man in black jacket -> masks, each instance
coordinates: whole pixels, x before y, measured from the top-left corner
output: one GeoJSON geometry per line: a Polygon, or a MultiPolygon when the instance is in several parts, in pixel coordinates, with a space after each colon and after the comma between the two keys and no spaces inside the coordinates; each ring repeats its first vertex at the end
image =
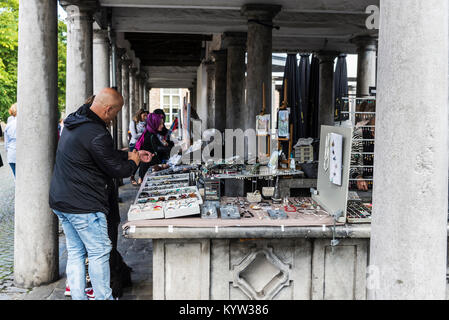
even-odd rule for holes
{"type": "Polygon", "coordinates": [[[113,141],[107,127],[123,106],[123,98],[118,92],[110,88],[104,88],[95,98],[92,105],[83,105],[76,112],[69,115],[64,122],[64,129],[59,141],[53,175],[50,188],[49,202],[50,206],[61,221],[66,237],[68,256],[66,272],[73,300],[86,300],[85,287],[85,258],[87,253],[89,260],[89,273],[96,300],[112,299],[110,284],[109,254],[111,250],[111,242],[108,236],[106,216],[110,211],[108,195],[108,186],[113,178],[120,178],[129,177],[136,168],[140,161],[149,162],[152,157],[151,153],[144,151],[126,152],[115,150],[113,146],[113,141]]]}

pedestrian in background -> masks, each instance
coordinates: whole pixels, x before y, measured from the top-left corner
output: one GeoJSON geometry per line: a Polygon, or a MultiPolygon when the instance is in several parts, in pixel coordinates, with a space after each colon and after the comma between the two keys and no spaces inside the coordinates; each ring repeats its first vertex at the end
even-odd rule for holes
{"type": "MultiPolygon", "coordinates": [[[[133,152],[137,141],[145,131],[146,122],[148,114],[148,112],[142,109],[140,109],[131,120],[129,125],[129,129],[131,134],[129,145],[129,152],[133,152]]],[[[143,180],[139,178],[138,183],[135,179],[135,175],[137,171],[137,167],[131,176],[130,180],[133,185],[140,185],[143,180]]]]}
{"type": "Polygon", "coordinates": [[[9,110],[10,117],[8,118],[8,122],[5,129],[5,147],[7,154],[7,161],[9,164],[13,173],[15,179],[16,161],[16,128],[17,118],[16,120],[17,114],[17,104],[13,104],[9,110]]]}

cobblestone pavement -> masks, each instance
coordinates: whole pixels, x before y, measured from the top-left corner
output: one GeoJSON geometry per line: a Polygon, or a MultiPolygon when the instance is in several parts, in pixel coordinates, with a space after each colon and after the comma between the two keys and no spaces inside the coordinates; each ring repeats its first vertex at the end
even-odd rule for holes
{"type": "MultiPolygon", "coordinates": [[[[8,164],[0,168],[0,300],[62,300],[71,299],[64,296],[66,279],[65,271],[67,259],[64,233],[60,233],[59,240],[59,263],[60,279],[53,283],[30,289],[18,288],[14,286],[13,271],[14,237],[14,179],[8,164]]],[[[119,193],[121,198],[120,211],[122,223],[119,227],[118,249],[125,261],[133,270],[131,274],[133,286],[125,289],[121,300],[152,300],[152,240],[125,239],[122,235],[121,225],[126,222],[128,209],[135,197],[138,189],[130,184],[129,179],[124,180],[125,185],[119,188],[119,193]]],[[[0,140],[0,148],[3,162],[6,158],[3,142],[0,140]]]]}
{"type": "Polygon", "coordinates": [[[14,199],[15,185],[12,171],[7,162],[6,153],[3,140],[0,143],[0,152],[4,165],[0,169],[0,300],[5,292],[10,292],[15,294],[24,292],[19,289],[13,289],[11,286],[13,279],[12,275],[13,273],[14,237],[14,199]]]}

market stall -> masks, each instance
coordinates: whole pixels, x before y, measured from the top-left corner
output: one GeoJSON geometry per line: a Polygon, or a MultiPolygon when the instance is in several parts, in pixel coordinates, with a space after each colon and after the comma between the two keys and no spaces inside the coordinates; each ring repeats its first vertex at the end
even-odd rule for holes
{"type": "Polygon", "coordinates": [[[282,177],[302,177],[300,169],[265,171],[251,167],[221,166],[209,167],[201,165],[168,168],[162,171],[148,172],[135,200],[128,213],[128,222],[123,225],[125,237],[136,239],[153,238],[153,299],[366,299],[365,277],[368,260],[369,235],[370,229],[369,224],[347,224],[348,213],[355,212],[360,216],[366,218],[370,216],[370,206],[356,199],[349,189],[353,128],[321,126],[317,187],[312,189],[309,197],[295,197],[280,194],[279,182],[282,177]],[[249,179],[253,181],[267,178],[275,181],[273,186],[258,188],[255,182],[251,191],[240,197],[222,196],[219,181],[223,179],[249,179]]]}

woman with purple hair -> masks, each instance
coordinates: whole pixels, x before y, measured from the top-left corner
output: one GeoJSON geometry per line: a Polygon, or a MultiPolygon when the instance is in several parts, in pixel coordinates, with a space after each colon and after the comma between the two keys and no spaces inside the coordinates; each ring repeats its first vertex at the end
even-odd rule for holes
{"type": "Polygon", "coordinates": [[[158,134],[160,134],[164,127],[164,119],[163,115],[159,114],[152,113],[147,116],[146,126],[145,130],[141,138],[137,142],[135,147],[139,150],[145,150],[150,152],[154,155],[150,163],[141,163],[141,166],[139,168],[139,183],[140,183],[148,170],[150,166],[161,164],[163,159],[168,158],[170,153],[171,148],[168,144],[164,143],[158,138],[158,134]]]}

